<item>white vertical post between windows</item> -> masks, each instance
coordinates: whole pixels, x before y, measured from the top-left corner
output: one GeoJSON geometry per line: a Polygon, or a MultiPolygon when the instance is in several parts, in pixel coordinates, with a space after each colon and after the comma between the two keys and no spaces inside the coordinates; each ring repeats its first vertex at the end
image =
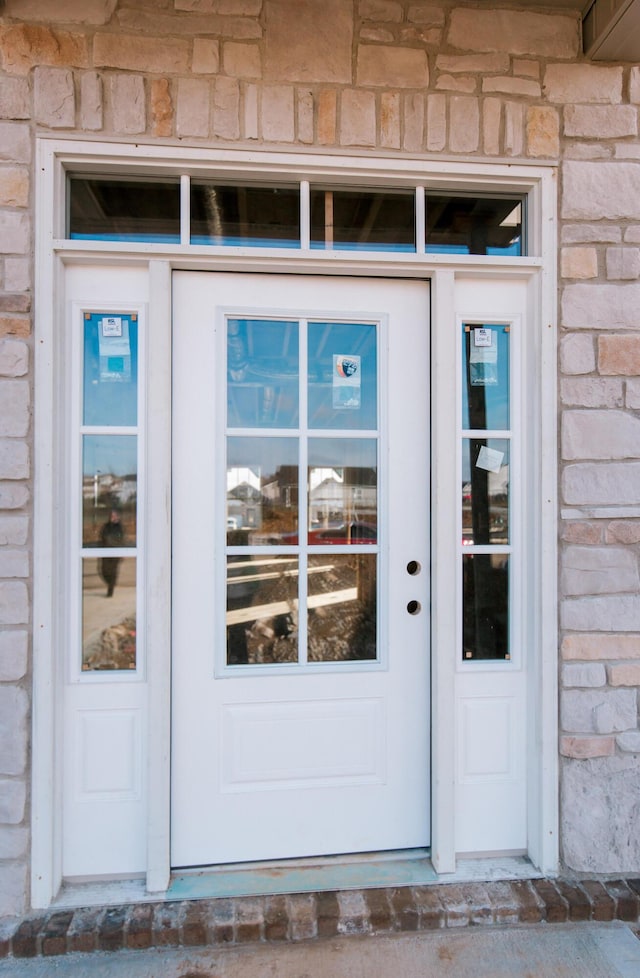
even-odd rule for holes
{"type": "Polygon", "coordinates": [[[190,220],[191,206],[190,208],[191,182],[189,175],[181,175],[180,180],[180,241],[181,245],[189,245],[191,233],[190,220]]]}
{"type": "Polygon", "coordinates": [[[426,199],[424,186],[417,186],[415,189],[415,232],[416,238],[415,245],[417,254],[424,254],[426,249],[426,199]]]}
{"type": "Polygon", "coordinates": [[[310,182],[303,179],[300,183],[300,244],[302,250],[310,250],[310,182]]]}

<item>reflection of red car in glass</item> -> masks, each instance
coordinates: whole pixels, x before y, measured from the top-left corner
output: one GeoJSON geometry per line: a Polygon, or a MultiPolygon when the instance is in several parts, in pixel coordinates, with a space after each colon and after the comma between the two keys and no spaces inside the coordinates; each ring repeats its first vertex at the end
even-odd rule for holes
{"type": "Polygon", "coordinates": [[[309,545],[340,545],[349,544],[360,545],[377,543],[377,529],[374,525],[356,522],[338,526],[319,529],[310,529],[308,537],[309,545]]]}

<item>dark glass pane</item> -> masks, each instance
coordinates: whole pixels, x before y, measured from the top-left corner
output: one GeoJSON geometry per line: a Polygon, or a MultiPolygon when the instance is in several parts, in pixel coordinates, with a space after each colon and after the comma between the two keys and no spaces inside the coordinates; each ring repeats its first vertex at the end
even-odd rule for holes
{"type": "Polygon", "coordinates": [[[340,190],[311,188],[311,243],[313,248],[415,251],[415,198],[413,193],[397,192],[386,190],[340,190]]]}
{"type": "Polygon", "coordinates": [[[504,660],[510,658],[509,641],[509,604],[508,557],[503,554],[465,554],[463,558],[463,655],[465,660],[504,660]]]}
{"type": "Polygon", "coordinates": [[[315,429],[375,430],[377,426],[377,331],[374,324],[310,322],[308,328],[308,426],[315,429]]]}
{"type": "Polygon", "coordinates": [[[299,188],[279,187],[234,186],[191,182],[191,242],[198,244],[300,247],[299,188]]]}
{"type": "Polygon", "coordinates": [[[509,540],[509,442],[505,440],[488,440],[462,439],[462,525],[463,545],[482,544],[508,545],[509,540]]]}
{"type": "Polygon", "coordinates": [[[82,671],[129,670],[136,668],[136,558],[105,555],[83,559],[82,596],[82,671]]]}
{"type": "Polygon", "coordinates": [[[83,437],[83,475],[82,479],[83,517],[82,547],[136,547],[137,459],[137,436],[105,435],[92,435],[83,437]]]}
{"type": "Polygon", "coordinates": [[[298,653],[298,558],[262,554],[253,556],[229,556],[227,564],[227,664],[231,665],[297,662],[298,653]]]}
{"type": "Polygon", "coordinates": [[[291,428],[297,426],[299,410],[299,330],[298,323],[285,321],[229,319],[227,323],[227,425],[236,428],[291,428]]]}
{"type": "Polygon", "coordinates": [[[377,444],[375,439],[358,439],[316,438],[309,440],[308,455],[309,544],[327,546],[377,544],[377,444]]]}
{"type": "Polygon", "coordinates": [[[376,660],[376,578],[377,556],[373,554],[318,554],[309,556],[308,571],[308,660],[312,662],[376,660]]]}
{"type": "Polygon", "coordinates": [[[83,421],[84,425],[119,426],[135,426],[137,421],[138,324],[136,316],[124,314],[86,313],[84,320],[84,366],[83,421]]]}
{"type": "Polygon", "coordinates": [[[180,241],[180,186],[178,181],[167,182],[123,180],[71,177],[69,181],[70,214],[68,237],[75,239],[95,239],[121,241],[136,241],[176,243],[180,241]]]}
{"type": "Polygon", "coordinates": [[[270,438],[230,437],[227,443],[227,542],[231,546],[259,545],[280,543],[298,544],[298,438],[270,438]]]}
{"type": "Polygon", "coordinates": [[[478,430],[508,430],[510,422],[509,397],[509,328],[504,326],[471,324],[463,326],[462,355],[463,359],[462,424],[463,429],[478,430]]]}
{"type": "Polygon", "coordinates": [[[520,198],[497,197],[481,198],[470,196],[436,195],[428,192],[426,198],[426,252],[486,255],[510,255],[519,256],[524,254],[522,227],[523,204],[520,198]]]}

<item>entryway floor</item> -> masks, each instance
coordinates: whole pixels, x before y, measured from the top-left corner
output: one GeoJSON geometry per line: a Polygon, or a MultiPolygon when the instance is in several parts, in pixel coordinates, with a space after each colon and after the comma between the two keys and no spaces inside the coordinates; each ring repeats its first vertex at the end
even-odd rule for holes
{"type": "Polygon", "coordinates": [[[637,978],[640,973],[640,943],[623,923],[592,923],[506,927],[431,932],[317,941],[313,943],[189,950],[174,950],[124,951],[116,955],[105,952],[61,958],[9,960],[0,963],[0,978],[120,978],[252,978],[263,978],[268,975],[284,978],[389,978],[390,974],[410,978],[577,978],[637,978]]]}

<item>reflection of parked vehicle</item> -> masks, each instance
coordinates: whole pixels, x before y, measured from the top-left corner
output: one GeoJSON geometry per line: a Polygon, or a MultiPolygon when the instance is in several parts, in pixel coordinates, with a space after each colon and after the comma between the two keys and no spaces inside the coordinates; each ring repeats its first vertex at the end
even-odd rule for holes
{"type": "Polygon", "coordinates": [[[354,522],[334,527],[309,530],[308,544],[327,545],[341,545],[346,543],[357,544],[377,544],[377,528],[370,524],[354,522]]]}

